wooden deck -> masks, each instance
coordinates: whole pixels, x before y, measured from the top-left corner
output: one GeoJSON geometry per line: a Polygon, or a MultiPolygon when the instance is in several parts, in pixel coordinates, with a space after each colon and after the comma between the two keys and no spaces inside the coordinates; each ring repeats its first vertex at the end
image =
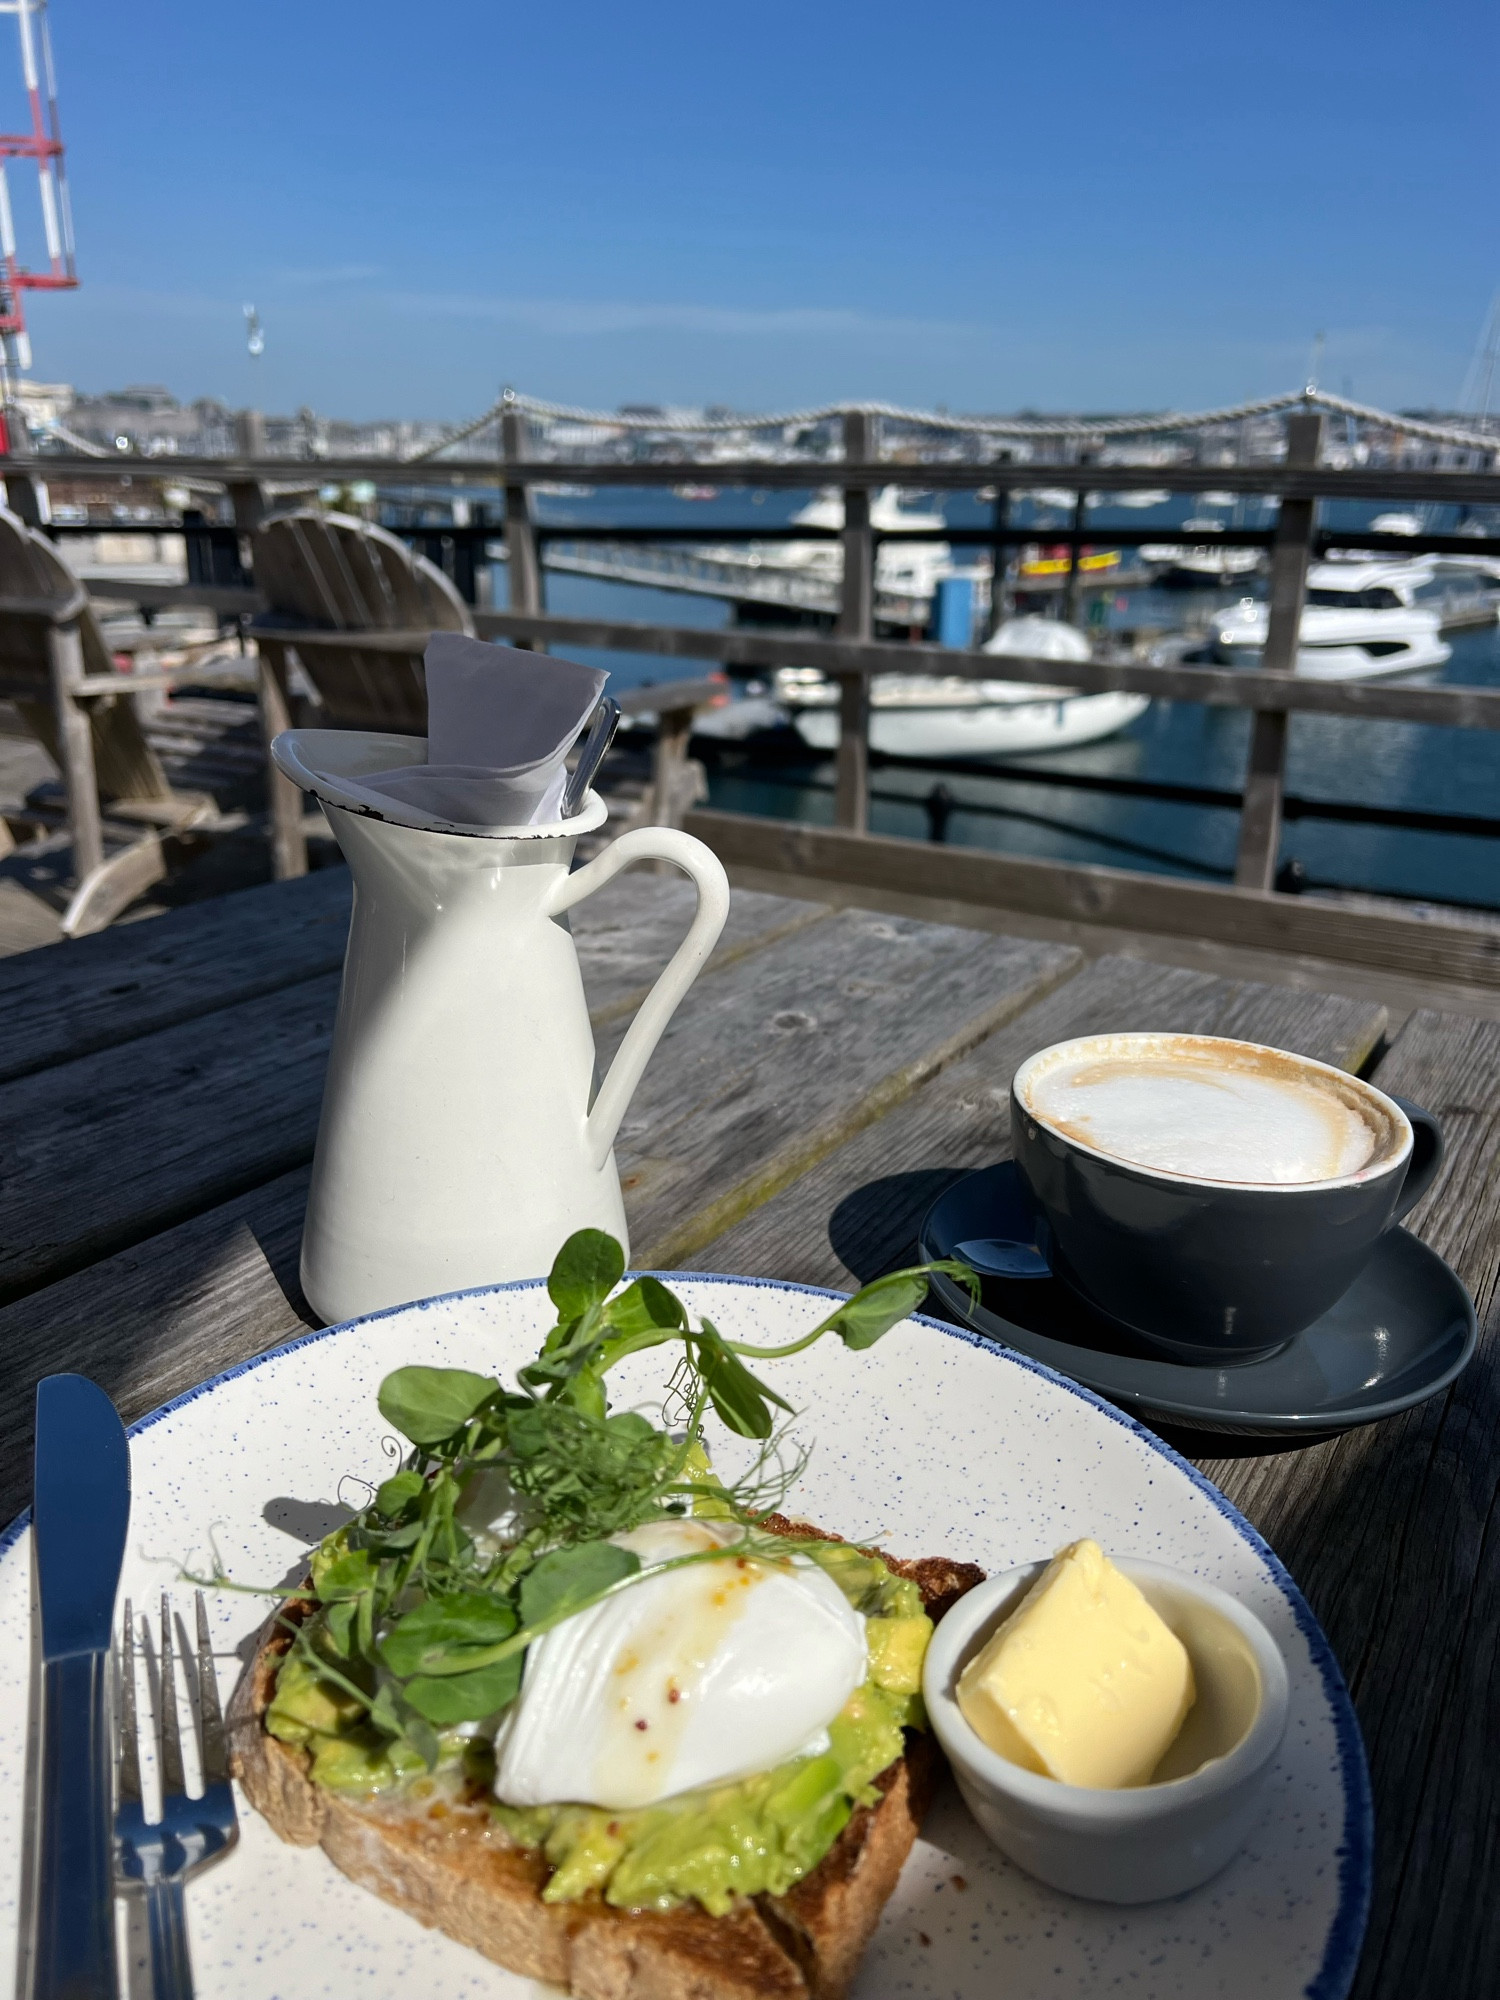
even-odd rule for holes
{"type": "MultiPolygon", "coordinates": [[[[1085,1030],[1145,1026],[1230,1032],[1356,1067],[1442,1116],[1450,1157],[1411,1225],[1453,1263],[1474,1296],[1482,1327],[1479,1358],[1449,1391],[1401,1418],[1292,1450],[1174,1437],[1265,1533],[1312,1601],[1350,1680],[1370,1754],[1377,1811],[1379,1879],[1358,1992],[1366,2000],[1432,1992],[1463,2000],[1489,1995],[1500,1958],[1500,1909],[1491,1893],[1500,1822],[1493,1744],[1500,1540],[1493,1534],[1500,1467],[1500,1024],[1459,1012],[1391,1008],[1373,994],[1290,986],[1137,955],[1090,957],[1076,944],[738,889],[724,938],[649,1068],[618,1147],[637,1262],[848,1286],[911,1259],[920,1215],[950,1179],[1007,1153],[1007,1087],[1014,1065],[1032,1049],[1085,1030]]],[[[314,1322],[296,1282],[298,1242],[345,937],[349,878],[331,868],[0,963],[0,1116],[11,1139],[0,1183],[0,1339],[11,1362],[1,1383],[0,1519],[26,1502],[32,1385],[41,1373],[76,1367],[103,1383],[128,1419],[314,1322]]],[[[674,878],[631,875],[575,914],[575,932],[603,1059],[684,926],[692,891],[674,878]]]]}

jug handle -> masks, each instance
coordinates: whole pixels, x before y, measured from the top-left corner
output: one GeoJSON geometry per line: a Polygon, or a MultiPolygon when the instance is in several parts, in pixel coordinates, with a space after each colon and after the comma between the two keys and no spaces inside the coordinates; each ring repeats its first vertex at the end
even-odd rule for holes
{"type": "Polygon", "coordinates": [[[616,1053],[586,1120],[586,1150],[591,1165],[598,1170],[608,1157],[624,1115],[648,1061],[671,1018],[716,943],[729,912],[729,884],[722,864],[705,844],[677,829],[645,827],[627,831],[584,867],[561,879],[546,908],[549,916],[558,915],[591,895],[631,862],[649,858],[665,860],[684,871],[697,887],[696,909],[687,934],[636,1013],[616,1053]]]}

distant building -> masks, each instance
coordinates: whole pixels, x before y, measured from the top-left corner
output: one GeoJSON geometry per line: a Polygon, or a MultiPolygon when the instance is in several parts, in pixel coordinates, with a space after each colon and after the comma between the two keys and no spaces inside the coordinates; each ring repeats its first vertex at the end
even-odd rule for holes
{"type": "Polygon", "coordinates": [[[18,378],[13,390],[13,400],[24,412],[29,425],[35,428],[48,428],[67,417],[75,401],[75,391],[70,384],[48,384],[18,378]]]}

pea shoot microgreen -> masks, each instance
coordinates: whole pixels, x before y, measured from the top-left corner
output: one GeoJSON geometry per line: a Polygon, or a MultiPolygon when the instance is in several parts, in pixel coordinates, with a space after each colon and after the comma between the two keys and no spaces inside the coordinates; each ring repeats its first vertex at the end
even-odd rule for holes
{"type": "Polygon", "coordinates": [[[556,1624],[650,1574],[745,1552],[774,1556],[786,1546],[762,1526],[801,1469],[773,1414],[792,1407],[746,1365],[793,1356],[833,1332],[854,1352],[868,1348],[921,1303],[934,1270],[978,1291],[973,1272],[953,1260],[888,1274],[841,1303],[807,1333],[776,1347],[730,1340],[706,1318],[694,1324],[684,1304],[658,1278],[642,1275],[623,1287],[624,1251],[604,1232],[584,1229],[562,1245],[547,1285],[558,1319],[512,1388],[472,1370],[415,1365],[394,1370],[378,1390],[380,1413],[412,1446],[400,1470],[380,1484],[366,1508],[313,1551],[308,1589],[312,1616],[284,1620],[303,1676],[362,1713],[366,1728],[412,1749],[430,1769],[439,1756],[438,1732],[493,1716],[515,1699],[527,1646],[556,1624]],[[739,1525],[728,1545],[650,1565],[611,1538],[651,1520],[695,1509],[739,1525]],[[678,1348],[660,1425],[635,1410],[610,1411],[605,1376],[629,1357],[664,1345],[678,1348]],[[710,1408],[730,1432],[761,1447],[747,1475],[723,1484],[711,1472],[702,1432],[710,1408]]]}

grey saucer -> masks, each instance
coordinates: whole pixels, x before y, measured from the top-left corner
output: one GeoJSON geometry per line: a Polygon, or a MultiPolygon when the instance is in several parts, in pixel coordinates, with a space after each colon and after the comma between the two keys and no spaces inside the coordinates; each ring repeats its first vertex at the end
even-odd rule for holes
{"type": "Polygon", "coordinates": [[[1012,1161],[966,1175],[938,1198],[923,1222],[919,1241],[924,1261],[969,1254],[984,1279],[981,1304],[971,1307],[967,1293],[942,1276],[933,1280],[933,1292],[953,1319],[1049,1366],[1149,1420],[1206,1431],[1271,1436],[1324,1434],[1371,1422],[1414,1405],[1451,1384],[1474,1353],[1477,1335],[1473,1306],[1460,1280],[1437,1254],[1400,1227],[1388,1230],[1359,1278],[1328,1312],[1271,1356],[1226,1367],[1165,1361],[1128,1330],[1095,1311],[1045,1268],[1045,1239],[1012,1161]]]}

